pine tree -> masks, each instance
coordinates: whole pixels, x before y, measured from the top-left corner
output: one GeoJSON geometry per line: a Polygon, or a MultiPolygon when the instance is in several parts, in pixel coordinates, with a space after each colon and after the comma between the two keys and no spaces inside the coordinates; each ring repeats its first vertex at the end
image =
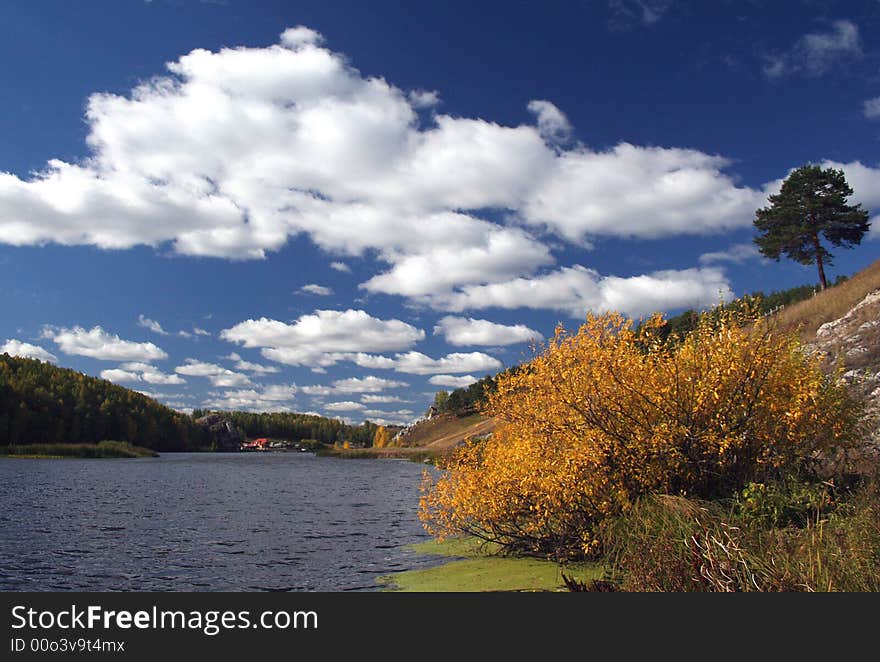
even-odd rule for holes
{"type": "Polygon", "coordinates": [[[770,206],[757,210],[754,225],[760,234],[754,240],[762,254],[777,261],[784,255],[802,264],[817,264],[821,289],[825,289],[827,285],[824,267],[832,264],[833,255],[823,246],[821,239],[836,247],[850,247],[858,245],[870,226],[869,213],[859,205],[848,205],[845,200],[854,193],[845,180],[843,171],[812,165],[806,165],[792,172],[783,183],[780,192],[769,197],[770,206]]]}

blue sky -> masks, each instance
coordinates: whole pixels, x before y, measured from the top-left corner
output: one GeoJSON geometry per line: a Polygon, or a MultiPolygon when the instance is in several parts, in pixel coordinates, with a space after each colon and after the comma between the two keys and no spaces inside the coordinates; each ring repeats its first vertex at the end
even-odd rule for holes
{"type": "Polygon", "coordinates": [[[633,316],[711,305],[723,297],[817,282],[814,268],[761,259],[752,246],[752,218],[790,170],[810,161],[840,168],[875,221],[870,235],[854,250],[838,251],[829,275],[850,274],[877,259],[880,233],[880,2],[678,2],[674,0],[610,0],[528,3],[269,2],[164,0],[71,2],[7,2],[0,25],[0,135],[0,351],[44,358],[145,392],[172,406],[313,412],[354,421],[407,422],[422,414],[438,389],[456,387],[528,357],[530,340],[551,335],[557,322],[575,328],[589,310],[617,309],[633,316]]]}

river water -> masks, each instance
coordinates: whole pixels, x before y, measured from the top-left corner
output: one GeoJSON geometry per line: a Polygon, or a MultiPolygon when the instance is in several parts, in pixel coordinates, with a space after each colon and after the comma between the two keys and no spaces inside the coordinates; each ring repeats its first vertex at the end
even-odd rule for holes
{"type": "Polygon", "coordinates": [[[383,574],[430,565],[436,560],[413,553],[404,546],[428,539],[417,519],[418,486],[426,466],[405,461],[321,458],[308,453],[165,454],[158,458],[122,459],[0,460],[0,590],[23,591],[350,591],[379,590],[376,579],[383,574]]]}

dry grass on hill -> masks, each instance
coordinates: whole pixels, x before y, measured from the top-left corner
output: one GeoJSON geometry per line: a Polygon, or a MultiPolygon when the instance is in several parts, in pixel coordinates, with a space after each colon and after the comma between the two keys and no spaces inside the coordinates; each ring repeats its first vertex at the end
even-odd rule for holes
{"type": "Polygon", "coordinates": [[[822,324],[842,317],[870,293],[880,288],[880,259],[842,283],[828,289],[807,300],[788,306],[775,315],[781,329],[787,330],[796,329],[806,342],[814,341],[816,335],[816,331],[822,324]]]}

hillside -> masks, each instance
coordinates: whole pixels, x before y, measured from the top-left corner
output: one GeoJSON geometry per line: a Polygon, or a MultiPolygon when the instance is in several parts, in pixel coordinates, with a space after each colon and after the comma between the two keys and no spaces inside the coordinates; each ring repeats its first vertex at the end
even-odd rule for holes
{"type": "MultiPolygon", "coordinates": [[[[844,377],[859,397],[867,398],[869,412],[880,417],[880,259],[848,279],[841,279],[825,291],[812,294],[814,288],[807,286],[761,296],[761,303],[783,329],[795,329],[809,345],[822,353],[829,373],[839,364],[843,367],[844,377]]],[[[476,414],[462,417],[445,413],[407,428],[394,445],[409,448],[448,450],[470,437],[478,437],[494,430],[495,420],[476,414]]],[[[466,400],[469,407],[482,397],[484,389],[494,387],[493,378],[488,377],[466,389],[458,389],[450,394],[440,392],[434,404],[441,412],[466,400]]],[[[685,332],[692,328],[696,313],[690,311],[670,319],[671,331],[685,332]]],[[[875,433],[880,443],[880,430],[875,433]]]]}
{"type": "Polygon", "coordinates": [[[64,443],[69,444],[92,444],[106,440],[125,441],[134,445],[158,451],[198,450],[210,446],[210,435],[189,417],[162,405],[153,399],[110,382],[37,360],[0,354],[0,446],[28,444],[64,443]]]}
{"type": "Polygon", "coordinates": [[[825,290],[803,301],[784,307],[775,314],[775,318],[783,329],[796,329],[805,341],[810,342],[816,339],[816,333],[820,326],[843,317],[868,295],[880,288],[880,259],[850,278],[825,290]]]}
{"type": "Polygon", "coordinates": [[[491,433],[495,426],[495,420],[479,414],[472,414],[462,417],[449,414],[444,414],[418,423],[403,430],[398,438],[393,441],[395,445],[403,448],[414,447],[439,451],[444,451],[454,447],[471,437],[478,437],[491,433]]]}

